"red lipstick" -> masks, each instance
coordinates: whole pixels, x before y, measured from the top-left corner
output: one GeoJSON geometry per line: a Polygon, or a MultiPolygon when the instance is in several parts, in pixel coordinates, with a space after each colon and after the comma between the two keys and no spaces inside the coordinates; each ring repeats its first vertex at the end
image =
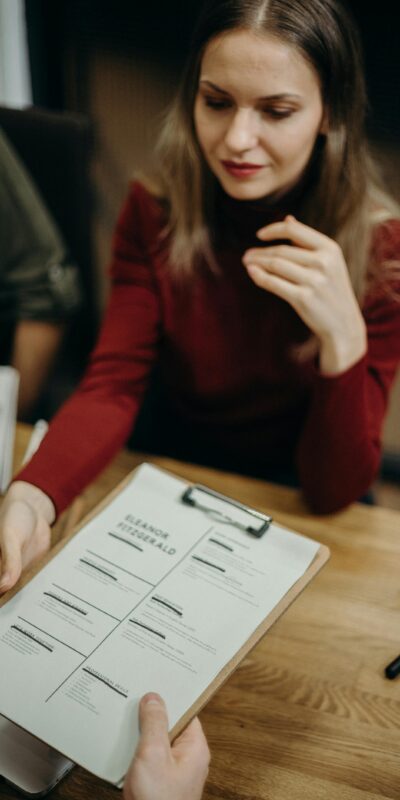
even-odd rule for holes
{"type": "Polygon", "coordinates": [[[226,160],[222,160],[221,162],[226,171],[234,177],[239,178],[244,178],[249,177],[254,175],[262,169],[263,169],[263,165],[256,164],[247,162],[238,162],[226,160]]]}

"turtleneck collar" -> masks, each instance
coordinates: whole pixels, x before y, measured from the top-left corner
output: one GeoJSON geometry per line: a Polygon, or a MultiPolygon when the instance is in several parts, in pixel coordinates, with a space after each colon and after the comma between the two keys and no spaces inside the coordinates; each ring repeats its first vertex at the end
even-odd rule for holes
{"type": "Polygon", "coordinates": [[[278,197],[269,196],[255,200],[236,200],[225,193],[218,183],[216,187],[215,204],[216,241],[222,244],[235,246],[235,244],[246,242],[250,245],[259,244],[256,234],[257,230],[273,222],[280,221],[288,214],[292,214],[301,220],[303,203],[307,194],[311,191],[315,181],[316,168],[313,162],[302,179],[291,189],[278,197]]]}

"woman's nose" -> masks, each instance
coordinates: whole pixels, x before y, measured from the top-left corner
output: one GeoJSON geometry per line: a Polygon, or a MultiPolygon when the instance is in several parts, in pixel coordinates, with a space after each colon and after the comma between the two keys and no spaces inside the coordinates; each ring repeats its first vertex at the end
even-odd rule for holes
{"type": "Polygon", "coordinates": [[[238,109],[231,121],[225,136],[225,143],[231,151],[240,152],[251,149],[257,145],[258,141],[258,121],[252,109],[238,109]]]}

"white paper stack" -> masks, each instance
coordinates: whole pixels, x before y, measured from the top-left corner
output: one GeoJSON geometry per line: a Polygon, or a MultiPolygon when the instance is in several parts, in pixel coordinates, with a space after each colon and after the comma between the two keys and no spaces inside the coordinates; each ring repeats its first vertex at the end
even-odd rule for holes
{"type": "Polygon", "coordinates": [[[17,410],[17,404],[19,380],[19,373],[13,367],[7,366],[1,366],[0,369],[0,492],[4,493],[10,482],[12,475],[14,441],[17,410]]]}

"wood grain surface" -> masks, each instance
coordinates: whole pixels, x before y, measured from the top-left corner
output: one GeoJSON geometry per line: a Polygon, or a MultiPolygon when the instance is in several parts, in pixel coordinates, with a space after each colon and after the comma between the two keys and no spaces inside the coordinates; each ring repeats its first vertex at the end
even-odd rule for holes
{"type": "MultiPolygon", "coordinates": [[[[389,682],[384,676],[384,666],[400,653],[400,513],[386,509],[356,504],[341,513],[324,517],[310,516],[297,491],[188,464],[123,451],[81,498],[87,512],[137,465],[146,459],[190,481],[200,482],[274,516],[278,522],[314,538],[331,549],[330,561],[206,706],[200,715],[213,756],[203,800],[339,800],[400,799],[400,678],[389,682]]],[[[50,795],[56,800],[105,799],[119,798],[121,793],[77,767],[50,795]]],[[[20,460],[30,432],[26,427],[19,426],[16,444],[16,467],[20,460]]],[[[0,798],[17,798],[19,793],[0,783],[0,798]]]]}

